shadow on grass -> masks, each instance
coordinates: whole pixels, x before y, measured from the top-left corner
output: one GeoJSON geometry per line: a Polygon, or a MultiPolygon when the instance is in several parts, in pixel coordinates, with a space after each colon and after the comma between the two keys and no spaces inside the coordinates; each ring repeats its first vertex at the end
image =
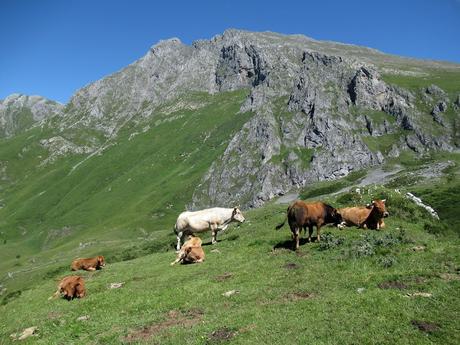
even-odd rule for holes
{"type": "MultiPolygon", "coordinates": [[[[294,241],[292,240],[286,240],[276,244],[273,248],[274,250],[279,249],[286,249],[294,251],[294,241]]],[[[302,246],[310,242],[308,240],[307,238],[300,238],[299,241],[299,245],[302,246]]],[[[314,242],[317,240],[316,237],[312,237],[312,242],[314,242]]]]}

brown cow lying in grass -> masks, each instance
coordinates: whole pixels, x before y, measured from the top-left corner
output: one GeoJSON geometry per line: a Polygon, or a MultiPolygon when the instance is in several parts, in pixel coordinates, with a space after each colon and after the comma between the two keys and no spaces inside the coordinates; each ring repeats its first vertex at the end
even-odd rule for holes
{"type": "Polygon", "coordinates": [[[372,203],[366,206],[356,207],[350,207],[339,209],[338,212],[342,215],[343,221],[339,226],[339,228],[343,228],[345,226],[357,226],[361,228],[375,229],[379,230],[385,226],[383,218],[390,216],[386,209],[385,202],[387,200],[377,200],[372,200],[372,203]]]}
{"type": "Polygon", "coordinates": [[[91,258],[77,259],[72,262],[71,266],[71,270],[74,271],[80,270],[94,271],[99,269],[105,266],[105,260],[103,256],[96,256],[98,257],[91,258]]]}
{"type": "MultiPolygon", "coordinates": [[[[323,225],[332,223],[336,225],[341,223],[342,219],[340,215],[335,208],[322,202],[312,202],[308,203],[300,200],[296,200],[287,208],[287,218],[292,234],[295,250],[299,249],[299,236],[302,228],[306,231],[307,226],[309,230],[308,239],[310,243],[313,231],[313,227],[316,226],[317,230],[317,240],[320,241],[320,229],[323,225]]],[[[284,222],[275,227],[277,230],[284,226],[286,219],[284,222]]]]}
{"type": "Polygon", "coordinates": [[[203,262],[205,258],[205,254],[201,246],[202,241],[199,237],[189,236],[189,238],[182,246],[180,250],[177,254],[177,257],[175,261],[171,263],[171,266],[179,262],[184,264],[191,263],[199,263],[203,262]]]}
{"type": "Polygon", "coordinates": [[[62,279],[59,284],[56,292],[49,299],[55,298],[60,295],[64,298],[68,300],[75,298],[82,298],[85,296],[86,292],[84,280],[81,276],[67,276],[62,279]]]}

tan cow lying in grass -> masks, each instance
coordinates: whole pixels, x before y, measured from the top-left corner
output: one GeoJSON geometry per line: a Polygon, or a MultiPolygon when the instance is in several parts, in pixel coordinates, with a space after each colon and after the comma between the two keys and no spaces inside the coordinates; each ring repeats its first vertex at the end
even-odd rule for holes
{"type": "Polygon", "coordinates": [[[189,236],[189,238],[182,246],[180,250],[177,254],[177,257],[175,261],[171,263],[171,266],[177,263],[181,263],[185,264],[190,263],[199,263],[203,262],[205,258],[205,254],[201,246],[202,241],[199,237],[189,236]]]}
{"type": "Polygon", "coordinates": [[[385,202],[387,200],[377,200],[372,200],[372,203],[366,206],[354,207],[350,207],[339,209],[338,211],[342,217],[343,221],[339,226],[339,228],[343,228],[345,226],[357,226],[361,228],[375,229],[379,230],[383,228],[385,225],[383,218],[390,216],[386,209],[385,202]]]}
{"type": "Polygon", "coordinates": [[[104,256],[96,256],[98,257],[91,258],[77,259],[72,262],[71,266],[71,270],[74,271],[81,270],[94,271],[99,269],[105,266],[105,261],[104,256]]]}
{"type": "Polygon", "coordinates": [[[79,276],[67,276],[62,279],[59,284],[56,292],[49,299],[55,298],[60,295],[64,298],[68,300],[75,298],[82,298],[86,295],[85,283],[83,278],[79,276]]]}

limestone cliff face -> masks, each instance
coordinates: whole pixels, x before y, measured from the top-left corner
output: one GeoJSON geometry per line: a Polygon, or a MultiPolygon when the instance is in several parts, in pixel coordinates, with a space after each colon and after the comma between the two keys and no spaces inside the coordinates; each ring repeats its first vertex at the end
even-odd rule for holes
{"type": "Polygon", "coordinates": [[[10,137],[24,130],[28,129],[57,114],[60,113],[63,108],[62,104],[44,98],[40,96],[30,96],[19,94],[13,94],[2,100],[0,100],[0,138],[5,137],[10,137]]]}
{"type": "MultiPolygon", "coordinates": [[[[381,73],[418,73],[425,68],[448,68],[458,70],[458,65],[419,61],[389,56],[372,49],[329,42],[322,42],[298,35],[287,36],[269,32],[257,33],[228,29],[224,34],[195,42],[189,46],[176,39],[162,41],[152,47],[144,57],[116,73],[86,86],[76,92],[54,123],[63,133],[43,143],[51,147],[54,142],[66,142],[69,150],[63,153],[76,151],[65,134],[68,130],[86,129],[97,130],[108,140],[116,138],[118,131],[130,122],[139,123],[153,119],[164,104],[175,104],[175,108],[192,106],[182,97],[197,92],[216,93],[245,88],[249,90],[249,96],[241,107],[241,112],[251,112],[252,116],[228,144],[222,157],[211,165],[196,189],[189,207],[194,208],[221,205],[240,204],[244,206],[257,206],[274,197],[316,181],[340,178],[354,170],[380,164],[389,156],[394,157],[406,149],[421,152],[428,149],[455,150],[455,126],[447,114],[459,118],[460,98],[451,100],[444,91],[434,86],[423,92],[425,104],[434,104],[430,113],[422,114],[417,106],[417,94],[388,84],[381,78],[381,73]],[[392,146],[382,149],[378,144],[380,138],[394,141],[392,146]],[[406,71],[409,64],[413,70],[406,71]]],[[[95,140],[86,146],[77,148],[80,153],[102,152],[95,140]]]]}

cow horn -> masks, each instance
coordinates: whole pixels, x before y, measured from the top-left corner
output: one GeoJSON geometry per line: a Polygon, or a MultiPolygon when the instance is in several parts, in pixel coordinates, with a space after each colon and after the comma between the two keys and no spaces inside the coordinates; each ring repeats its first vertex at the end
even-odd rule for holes
{"type": "Polygon", "coordinates": [[[384,204],[386,201],[386,199],[381,200],[384,204]]]}

